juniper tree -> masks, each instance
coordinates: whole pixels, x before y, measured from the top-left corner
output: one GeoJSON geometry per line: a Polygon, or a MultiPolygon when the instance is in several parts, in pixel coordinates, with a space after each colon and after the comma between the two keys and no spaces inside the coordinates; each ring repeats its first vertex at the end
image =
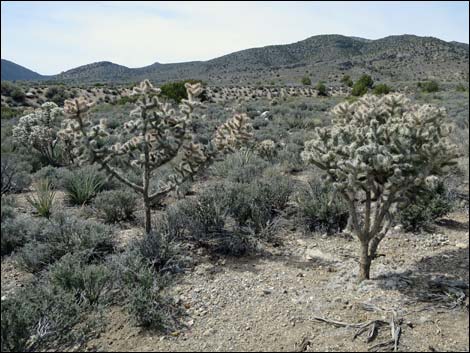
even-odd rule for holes
{"type": "Polygon", "coordinates": [[[145,230],[148,234],[151,230],[151,203],[161,199],[179,185],[214,161],[218,155],[232,151],[251,138],[251,127],[245,114],[234,115],[229,121],[218,127],[212,140],[206,145],[195,142],[191,127],[192,121],[198,117],[194,109],[201,104],[197,98],[202,92],[202,84],[185,83],[188,99],[183,99],[177,112],[170,104],[159,99],[160,89],[153,87],[149,80],[145,80],[135,87],[132,94],[137,96],[136,107],[130,114],[132,119],[122,126],[133,136],[122,143],[118,142],[110,146],[106,146],[106,139],[109,135],[105,120],[101,120],[98,125],[92,125],[88,118],[88,111],[94,105],[81,98],[64,101],[64,111],[71,120],[67,127],[61,131],[61,136],[72,144],[80,162],[98,163],[108,174],[142,195],[145,211],[145,230]],[[160,182],[156,190],[151,190],[150,183],[154,171],[181,157],[181,162],[168,177],[160,182]],[[142,184],[136,183],[127,178],[123,169],[118,166],[118,161],[127,166],[141,172],[142,184]]]}
{"type": "Polygon", "coordinates": [[[444,109],[428,105],[414,105],[402,95],[390,94],[382,97],[368,95],[353,103],[341,103],[332,110],[332,128],[318,128],[314,139],[305,143],[305,149],[302,153],[302,158],[325,171],[326,179],[333,184],[336,194],[340,194],[346,201],[348,205],[353,234],[359,239],[361,245],[360,264],[360,280],[369,279],[371,262],[377,255],[377,248],[389,229],[397,206],[409,198],[412,191],[416,186],[432,183],[441,175],[447,172],[458,156],[457,147],[450,144],[446,138],[451,130],[445,123],[446,114],[444,109]]]}

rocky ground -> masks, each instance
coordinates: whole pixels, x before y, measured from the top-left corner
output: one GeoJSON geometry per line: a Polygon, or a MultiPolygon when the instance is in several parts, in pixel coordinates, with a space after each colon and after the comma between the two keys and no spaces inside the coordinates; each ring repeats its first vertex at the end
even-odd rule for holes
{"type": "Polygon", "coordinates": [[[372,269],[373,278],[358,285],[356,281],[356,263],[357,241],[337,236],[330,237],[308,234],[286,233],[283,246],[270,249],[268,255],[239,259],[204,260],[191,272],[181,276],[171,290],[171,294],[185,311],[182,321],[185,327],[166,334],[141,330],[130,323],[127,316],[116,307],[109,310],[109,325],[99,337],[89,343],[88,350],[111,351],[358,351],[390,349],[386,347],[372,347],[383,342],[390,342],[390,326],[379,327],[377,337],[370,342],[366,342],[367,332],[353,340],[356,329],[352,327],[337,327],[314,318],[323,318],[351,324],[379,319],[389,322],[394,314],[401,333],[397,348],[401,351],[469,351],[468,285],[469,281],[469,251],[468,214],[456,213],[442,220],[434,233],[406,234],[397,229],[384,240],[380,248],[383,255],[374,262],[372,269]]]}
{"type": "MultiPolygon", "coordinates": [[[[396,228],[382,241],[379,251],[382,255],[372,264],[372,279],[358,284],[356,275],[357,267],[358,242],[340,235],[330,236],[286,230],[279,237],[281,241],[279,246],[265,245],[262,254],[253,257],[231,258],[210,256],[200,249],[194,255],[196,267],[177,277],[166,294],[172,297],[182,311],[177,328],[164,332],[152,332],[136,327],[118,306],[107,309],[104,332],[87,344],[87,351],[348,351],[389,350],[394,346],[374,347],[391,339],[389,322],[393,316],[401,334],[397,343],[399,351],[469,351],[469,316],[468,312],[469,282],[469,220],[467,212],[456,212],[439,221],[432,233],[407,234],[396,228]],[[319,318],[353,324],[382,320],[388,323],[374,331],[371,342],[367,342],[368,331],[353,340],[356,328],[319,321],[319,318]]],[[[1,274],[2,296],[10,293],[31,279],[32,275],[18,270],[10,257],[2,259],[1,274]]],[[[121,230],[117,237],[122,246],[135,237],[137,228],[130,226],[121,230]]],[[[17,199],[18,211],[29,212],[29,206],[21,194],[17,199]]],[[[60,192],[57,199],[62,200],[63,196],[60,192]]]]}

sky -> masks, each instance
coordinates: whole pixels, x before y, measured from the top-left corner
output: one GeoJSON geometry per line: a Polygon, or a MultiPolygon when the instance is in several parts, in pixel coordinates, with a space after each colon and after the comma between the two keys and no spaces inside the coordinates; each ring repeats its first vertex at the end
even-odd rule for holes
{"type": "Polygon", "coordinates": [[[374,39],[382,38],[390,35],[409,34],[435,37],[448,41],[469,42],[469,5],[467,1],[439,1],[407,2],[403,1],[363,2],[342,1],[328,2],[317,1],[303,2],[212,2],[78,1],[1,1],[1,57],[12,61],[44,75],[56,74],[75,67],[98,61],[109,61],[132,68],[146,66],[156,62],[169,63],[211,59],[240,50],[268,45],[293,43],[319,34],[338,34],[374,39]]]}

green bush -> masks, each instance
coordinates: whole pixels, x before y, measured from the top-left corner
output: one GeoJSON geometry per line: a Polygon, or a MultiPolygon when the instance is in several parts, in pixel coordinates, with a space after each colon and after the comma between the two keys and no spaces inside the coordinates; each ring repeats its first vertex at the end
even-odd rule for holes
{"type": "Polygon", "coordinates": [[[456,87],[456,91],[459,92],[464,92],[468,91],[468,85],[467,87],[464,85],[460,83],[460,85],[459,83],[456,87]]]}
{"type": "Polygon", "coordinates": [[[354,84],[352,87],[351,95],[356,96],[361,96],[367,93],[369,88],[373,88],[373,82],[372,78],[368,75],[362,75],[354,84]]]}
{"type": "Polygon", "coordinates": [[[247,184],[234,184],[229,191],[230,198],[229,209],[230,213],[240,226],[248,226],[254,230],[257,234],[261,233],[286,207],[293,189],[293,184],[288,177],[279,176],[267,177],[257,180],[247,184]]]}
{"type": "Polygon", "coordinates": [[[111,273],[108,267],[102,264],[87,264],[84,260],[85,256],[79,254],[67,254],[61,258],[61,260],[52,265],[48,274],[51,283],[67,292],[72,292],[77,298],[83,298],[91,305],[98,304],[103,294],[110,283],[111,277],[111,273]]]}
{"type": "Polygon", "coordinates": [[[138,198],[136,194],[128,190],[112,190],[110,191],[104,191],[98,194],[94,200],[93,205],[96,209],[98,214],[107,222],[111,223],[133,219],[137,206],[137,202],[138,198]]]}
{"type": "Polygon", "coordinates": [[[101,259],[114,251],[114,241],[111,228],[100,223],[88,220],[83,220],[68,214],[57,212],[48,220],[41,220],[38,226],[39,231],[35,234],[33,240],[29,242],[18,251],[16,258],[19,266],[25,270],[34,273],[39,271],[58,260],[67,253],[81,252],[89,262],[95,259],[101,259]]]}
{"type": "Polygon", "coordinates": [[[63,187],[66,179],[71,173],[66,167],[61,168],[57,168],[53,166],[49,165],[40,169],[35,173],[33,175],[33,180],[38,181],[44,179],[48,179],[53,187],[56,189],[63,187]]]}
{"type": "Polygon", "coordinates": [[[262,173],[264,169],[270,165],[270,163],[266,161],[251,150],[240,150],[232,154],[226,156],[222,161],[214,163],[211,167],[212,174],[230,181],[237,182],[249,182],[259,177],[262,173]]]}
{"type": "Polygon", "coordinates": [[[106,176],[102,173],[92,168],[83,168],[78,170],[73,171],[65,176],[64,185],[66,192],[66,198],[68,202],[74,205],[81,205],[89,203],[96,195],[99,192],[103,190],[106,184],[106,176]]]}
{"type": "Polygon", "coordinates": [[[329,234],[339,231],[345,228],[348,218],[348,207],[343,199],[335,196],[331,186],[317,179],[309,181],[307,186],[301,188],[296,198],[299,219],[302,224],[306,226],[308,230],[313,231],[327,232],[329,234]]]}
{"type": "Polygon", "coordinates": [[[121,105],[129,104],[133,104],[137,101],[138,97],[136,96],[121,96],[116,102],[116,104],[121,105]]]}
{"type": "Polygon", "coordinates": [[[437,82],[435,81],[426,81],[424,82],[418,82],[417,86],[421,89],[422,92],[429,93],[438,92],[439,90],[439,86],[437,82]]]}
{"type": "Polygon", "coordinates": [[[321,81],[319,82],[318,82],[315,88],[317,89],[319,97],[320,96],[327,96],[327,89],[325,83],[321,81]]]}
{"type": "Polygon", "coordinates": [[[398,213],[397,221],[402,224],[406,231],[417,231],[429,227],[437,219],[451,212],[456,207],[455,199],[453,196],[451,191],[446,188],[445,184],[441,181],[434,188],[430,187],[418,187],[412,192],[413,196],[410,203],[403,206],[398,213]]]}
{"type": "Polygon", "coordinates": [[[13,108],[5,106],[1,106],[1,119],[11,119],[21,115],[23,113],[24,109],[20,108],[13,108]]]}
{"type": "Polygon", "coordinates": [[[72,346],[76,344],[83,344],[85,338],[98,332],[98,327],[94,327],[88,322],[79,330],[72,330],[78,323],[83,322],[88,313],[86,306],[71,293],[55,288],[47,283],[35,281],[23,288],[19,288],[15,293],[2,300],[1,311],[1,352],[8,352],[46,351],[55,350],[62,345],[72,346]]]}
{"type": "Polygon", "coordinates": [[[47,89],[45,93],[46,98],[60,106],[63,106],[65,100],[71,98],[69,94],[66,92],[65,87],[59,86],[52,86],[47,89]]]}
{"type": "Polygon", "coordinates": [[[2,152],[1,161],[1,193],[2,195],[15,192],[20,192],[27,188],[31,184],[31,180],[30,173],[32,168],[30,164],[26,162],[21,160],[18,155],[11,154],[2,152]]]}
{"type": "Polygon", "coordinates": [[[173,238],[174,234],[171,234],[167,221],[160,221],[156,231],[155,229],[150,233],[144,235],[142,239],[138,240],[135,244],[133,244],[143,258],[149,261],[157,272],[162,273],[170,271],[177,271],[178,267],[177,245],[173,238]]]}
{"type": "Polygon", "coordinates": [[[163,328],[167,320],[165,302],[160,293],[163,286],[164,281],[160,281],[161,278],[155,270],[153,264],[142,256],[136,248],[131,248],[114,260],[113,265],[120,291],[121,298],[127,310],[137,325],[148,328],[152,328],[159,329],[163,328]]]}
{"type": "Polygon", "coordinates": [[[388,85],[384,84],[379,84],[375,86],[373,90],[373,93],[377,95],[382,95],[387,94],[391,92],[391,88],[388,85]]]}
{"type": "Polygon", "coordinates": [[[37,230],[37,225],[32,218],[26,215],[18,215],[15,213],[13,208],[3,204],[3,199],[2,202],[1,236],[1,256],[8,255],[17,249],[23,246],[28,242],[38,229],[37,230]]]}
{"type": "Polygon", "coordinates": [[[17,87],[18,88],[14,88],[11,92],[10,95],[13,100],[20,103],[24,102],[26,97],[25,94],[21,88],[17,87]]]}
{"type": "Polygon", "coordinates": [[[301,83],[304,85],[309,85],[309,87],[312,83],[311,84],[311,79],[309,77],[305,76],[303,78],[302,76],[301,83]]]}
{"type": "Polygon", "coordinates": [[[242,256],[253,247],[253,243],[249,238],[247,234],[237,227],[232,225],[228,217],[230,213],[232,200],[230,196],[230,189],[224,184],[215,184],[208,188],[196,199],[191,199],[183,200],[171,206],[168,210],[167,215],[169,231],[172,237],[181,239],[186,238],[197,242],[198,245],[205,247],[216,253],[225,255],[238,256],[242,256]]]}
{"type": "Polygon", "coordinates": [[[344,75],[341,80],[342,83],[349,87],[352,87],[353,86],[353,82],[350,76],[348,75],[344,75]]]}
{"type": "MultiPolygon", "coordinates": [[[[194,84],[202,81],[199,80],[184,80],[186,81],[170,82],[165,84],[160,87],[161,91],[161,96],[171,99],[178,103],[183,99],[187,99],[187,92],[185,87],[185,83],[189,83],[194,84]]],[[[207,100],[207,97],[204,92],[201,97],[201,101],[207,100]]]]}
{"type": "Polygon", "coordinates": [[[365,74],[360,77],[357,82],[362,84],[368,88],[372,88],[374,84],[373,80],[371,76],[365,74]]]}
{"type": "Polygon", "coordinates": [[[11,96],[11,94],[14,90],[19,89],[19,87],[10,82],[6,81],[2,81],[1,84],[1,95],[7,96],[11,96]]]}

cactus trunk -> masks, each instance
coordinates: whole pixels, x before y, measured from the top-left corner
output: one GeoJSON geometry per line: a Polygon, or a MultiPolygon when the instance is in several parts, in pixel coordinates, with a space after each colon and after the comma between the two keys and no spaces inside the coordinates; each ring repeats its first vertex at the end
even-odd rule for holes
{"type": "Polygon", "coordinates": [[[361,248],[360,265],[359,282],[370,279],[370,275],[371,257],[369,254],[369,243],[367,242],[361,242],[361,248]]]}

